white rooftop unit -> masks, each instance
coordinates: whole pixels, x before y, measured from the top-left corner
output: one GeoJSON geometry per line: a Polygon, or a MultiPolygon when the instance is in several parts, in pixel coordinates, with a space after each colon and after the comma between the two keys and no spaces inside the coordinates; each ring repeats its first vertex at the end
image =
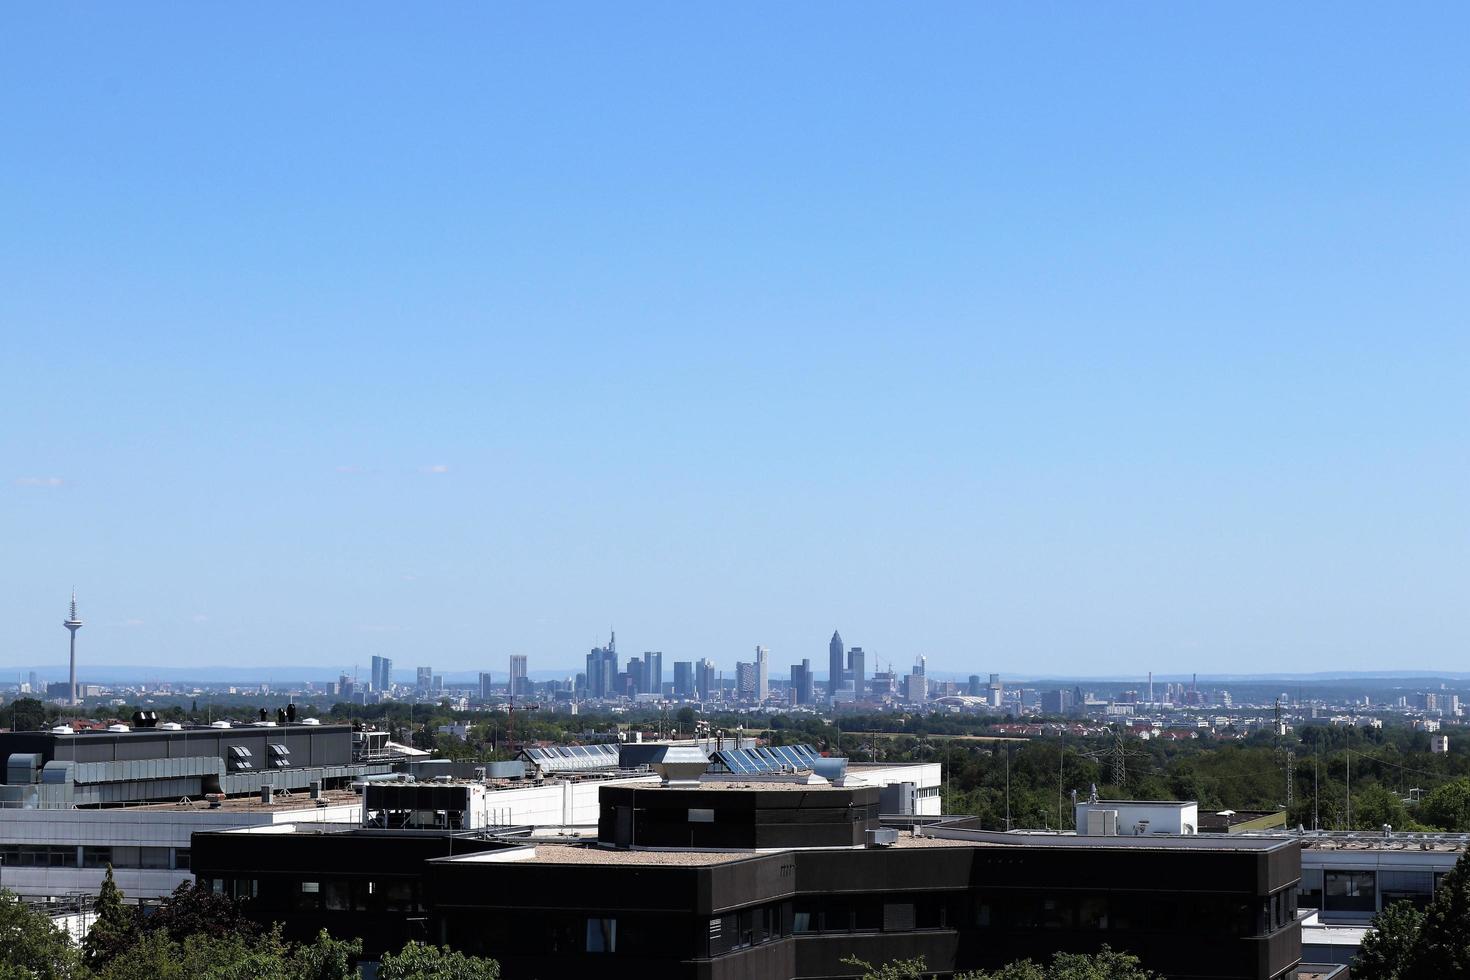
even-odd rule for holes
{"type": "Polygon", "coordinates": [[[1198,808],[1196,802],[1158,801],[1127,801],[1100,800],[1075,803],[1075,829],[1079,835],[1094,836],[1192,835],[1198,833],[1198,808]]]}

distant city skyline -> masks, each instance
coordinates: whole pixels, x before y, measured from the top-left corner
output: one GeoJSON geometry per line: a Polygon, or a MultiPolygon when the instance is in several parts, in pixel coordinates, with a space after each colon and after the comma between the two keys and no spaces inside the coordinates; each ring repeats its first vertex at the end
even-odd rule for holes
{"type": "Polygon", "coordinates": [[[371,656],[391,658],[400,683],[416,669],[505,671],[511,654],[572,669],[616,622],[630,655],[733,666],[764,645],[776,674],[805,659],[826,674],[831,630],[865,652],[864,670],[926,657],[930,672],[1113,675],[1223,666],[1253,672],[1457,668],[1470,648],[1470,455],[1464,451],[1470,407],[1470,139],[1465,121],[1470,4],[1412,17],[1382,6],[987,5],[671,6],[641,18],[613,5],[474,5],[447,16],[303,6],[281,21],[149,4],[12,6],[0,36],[0,90],[8,93],[0,207],[0,668],[64,661],[63,600],[75,584],[83,603],[78,679],[98,664],[311,664],[368,678],[371,656]]]}

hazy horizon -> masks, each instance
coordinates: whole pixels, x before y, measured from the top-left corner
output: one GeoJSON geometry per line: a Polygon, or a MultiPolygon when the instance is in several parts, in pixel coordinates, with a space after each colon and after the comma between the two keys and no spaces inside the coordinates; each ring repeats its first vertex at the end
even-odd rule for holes
{"type": "Polygon", "coordinates": [[[528,654],[533,670],[572,667],[615,626],[621,652],[732,665],[768,645],[774,674],[806,656],[823,671],[833,628],[875,668],[927,656],[932,671],[1097,676],[1231,671],[1452,670],[1470,648],[1470,453],[1470,240],[1468,8],[1293,7],[657,6],[638,17],[611,6],[283,9],[264,19],[221,9],[138,4],[112,8],[12,7],[0,32],[0,88],[7,128],[0,183],[0,666],[64,660],[66,601],[79,590],[79,666],[146,663],[185,668],[281,662],[341,671],[381,653],[404,667],[503,671],[509,653],[528,654]]]}

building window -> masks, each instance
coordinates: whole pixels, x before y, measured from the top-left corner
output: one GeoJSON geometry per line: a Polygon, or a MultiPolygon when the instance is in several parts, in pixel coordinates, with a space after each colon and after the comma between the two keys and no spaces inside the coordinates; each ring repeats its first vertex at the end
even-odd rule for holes
{"type": "Polygon", "coordinates": [[[112,847],[106,847],[84,846],[82,852],[83,868],[104,868],[112,862],[112,847]]]}
{"type": "Polygon", "coordinates": [[[1324,911],[1376,912],[1376,873],[1372,871],[1328,870],[1324,876],[1324,911]]]}
{"type": "Polygon", "coordinates": [[[145,869],[168,869],[170,865],[170,848],[164,847],[139,847],[138,867],[145,869]]]}
{"type": "Polygon", "coordinates": [[[319,881],[301,881],[298,885],[295,904],[295,908],[300,911],[318,910],[321,906],[321,886],[319,881]]]}
{"type": "Polygon", "coordinates": [[[586,925],[586,952],[591,953],[616,953],[616,918],[588,918],[586,925]]]}
{"type": "Polygon", "coordinates": [[[191,852],[189,848],[176,848],[174,854],[175,859],[174,864],[175,869],[180,870],[189,870],[191,866],[191,852]]]}
{"type": "Polygon", "coordinates": [[[883,905],[883,931],[887,932],[900,931],[912,931],[915,926],[915,910],[912,902],[890,902],[883,905]]]}
{"type": "Polygon", "coordinates": [[[1082,897],[1079,903],[1078,914],[1079,928],[1093,930],[1107,929],[1109,925],[1108,912],[1108,903],[1105,898],[1096,896],[1082,897]]]}
{"type": "Polygon", "coordinates": [[[350,911],[353,907],[352,882],[348,880],[338,880],[326,881],[322,883],[323,908],[330,911],[350,911]]]}

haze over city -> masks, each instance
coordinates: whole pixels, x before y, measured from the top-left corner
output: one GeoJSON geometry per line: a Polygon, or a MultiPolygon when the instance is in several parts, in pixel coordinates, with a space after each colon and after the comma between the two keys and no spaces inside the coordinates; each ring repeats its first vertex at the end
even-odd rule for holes
{"type": "Polygon", "coordinates": [[[0,93],[7,123],[0,160],[0,668],[64,663],[68,597],[80,592],[84,665],[353,667],[378,654],[447,671],[504,670],[507,654],[527,654],[534,670],[573,671],[614,626],[624,648],[729,665],[764,644],[776,665],[823,658],[832,630],[901,670],[924,654],[933,672],[1080,675],[1464,668],[1470,522],[1465,426],[1470,403],[1470,196],[1463,8],[1432,33],[1387,7],[1222,10],[843,7],[722,12],[670,6],[645,19],[614,8],[449,8],[428,19],[388,9],[298,9],[221,28],[216,15],[182,8],[12,8],[0,33],[0,93]]]}

